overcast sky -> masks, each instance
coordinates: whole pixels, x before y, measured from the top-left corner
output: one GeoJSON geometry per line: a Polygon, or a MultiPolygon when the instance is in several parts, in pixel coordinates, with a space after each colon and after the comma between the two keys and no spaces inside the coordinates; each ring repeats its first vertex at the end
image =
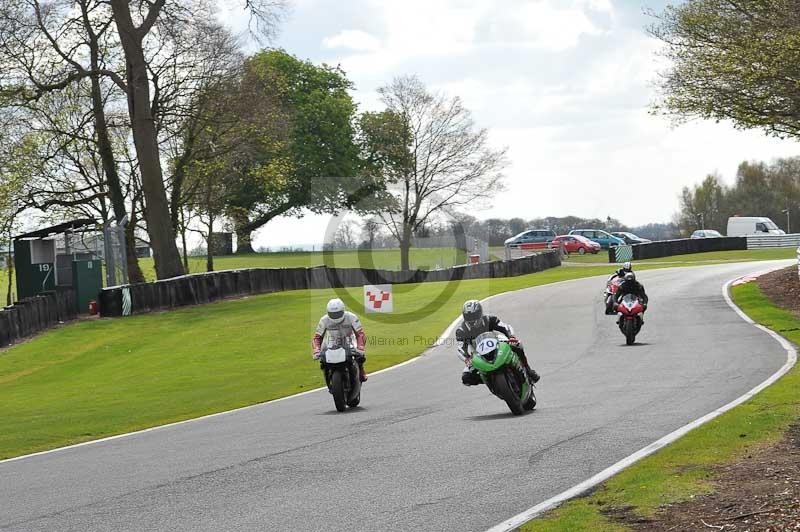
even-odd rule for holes
{"type": "MultiPolygon", "coordinates": [[[[572,215],[604,218],[611,215],[630,225],[671,220],[681,188],[699,181],[715,170],[731,183],[738,164],[745,159],[771,160],[776,157],[800,155],[796,142],[771,139],[757,131],[737,132],[728,124],[707,122],[673,127],[669,119],[648,113],[654,93],[653,82],[665,63],[657,56],[658,45],[644,30],[653,20],[643,12],[648,8],[660,11],[667,2],[659,0],[504,0],[500,2],[456,0],[291,0],[291,8],[274,44],[303,59],[341,65],[356,86],[353,96],[362,110],[380,109],[376,89],[400,74],[417,74],[430,88],[462,97],[481,127],[488,127],[493,145],[508,146],[507,191],[495,197],[492,207],[475,214],[480,217],[531,217],[572,215]]],[[[310,216],[300,221],[280,220],[267,225],[257,236],[256,244],[275,246],[322,241],[326,220],[310,216]]],[[[224,11],[219,15],[234,28],[245,29],[247,21],[242,12],[224,11]]]]}

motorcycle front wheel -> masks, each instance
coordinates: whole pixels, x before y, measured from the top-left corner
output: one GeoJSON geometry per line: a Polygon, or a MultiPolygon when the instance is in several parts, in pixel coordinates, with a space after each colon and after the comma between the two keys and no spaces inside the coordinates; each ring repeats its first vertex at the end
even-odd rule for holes
{"type": "Polygon", "coordinates": [[[331,376],[331,382],[330,386],[335,405],[337,411],[342,412],[346,410],[345,389],[344,380],[345,376],[343,371],[334,371],[331,376]]]}
{"type": "Polygon", "coordinates": [[[629,319],[625,321],[625,327],[624,331],[626,339],[626,345],[632,345],[635,343],[636,331],[636,325],[634,320],[629,319]]]}
{"type": "Polygon", "coordinates": [[[519,397],[515,392],[514,388],[509,381],[512,377],[505,372],[496,372],[493,376],[493,389],[507,404],[509,408],[514,415],[519,415],[523,414],[525,410],[519,397]]]}
{"type": "Polygon", "coordinates": [[[347,406],[352,408],[353,407],[357,407],[360,403],[360,391],[357,396],[347,401],[347,406]]]}

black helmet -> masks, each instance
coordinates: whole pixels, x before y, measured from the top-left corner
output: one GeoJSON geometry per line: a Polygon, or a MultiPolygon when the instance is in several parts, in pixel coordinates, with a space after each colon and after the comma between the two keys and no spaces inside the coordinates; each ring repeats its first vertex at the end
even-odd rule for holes
{"type": "Polygon", "coordinates": [[[469,300],[464,303],[462,310],[463,319],[468,328],[477,324],[483,316],[483,311],[481,303],[477,300],[469,300]]]}
{"type": "Polygon", "coordinates": [[[624,280],[627,281],[635,281],[636,279],[635,273],[632,272],[632,271],[625,273],[624,280]]]}

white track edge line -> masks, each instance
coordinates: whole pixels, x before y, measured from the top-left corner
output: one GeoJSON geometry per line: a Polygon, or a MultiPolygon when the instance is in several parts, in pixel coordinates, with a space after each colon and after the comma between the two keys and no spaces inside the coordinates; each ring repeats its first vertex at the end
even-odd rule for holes
{"type": "MultiPolygon", "coordinates": [[[[660,449],[674,442],[687,433],[750,399],[785,375],[797,362],[797,350],[789,341],[775,332],[755,322],[740,309],[732,300],[729,294],[730,285],[737,280],[747,276],[740,276],[725,283],[722,289],[723,296],[727,304],[746,322],[767,333],[781,345],[787,353],[787,361],[778,371],[754,388],[725,405],[670,433],[575,486],[520,513],[487,530],[487,532],[510,532],[542,514],[559,506],[566,501],[584,493],[642,459],[654,453],[660,449]]],[[[758,275],[769,272],[773,269],[750,275],[758,275]]]]}

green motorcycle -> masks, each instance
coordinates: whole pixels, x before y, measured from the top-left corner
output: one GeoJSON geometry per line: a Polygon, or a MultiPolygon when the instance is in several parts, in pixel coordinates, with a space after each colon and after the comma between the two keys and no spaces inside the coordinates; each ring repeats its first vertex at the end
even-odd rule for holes
{"type": "Polygon", "coordinates": [[[472,367],[477,370],[482,380],[493,394],[505,401],[514,415],[521,415],[527,410],[533,410],[537,404],[532,383],[529,378],[517,355],[513,352],[506,336],[499,332],[491,331],[479,335],[475,340],[473,346],[471,360],[472,367]]]}

